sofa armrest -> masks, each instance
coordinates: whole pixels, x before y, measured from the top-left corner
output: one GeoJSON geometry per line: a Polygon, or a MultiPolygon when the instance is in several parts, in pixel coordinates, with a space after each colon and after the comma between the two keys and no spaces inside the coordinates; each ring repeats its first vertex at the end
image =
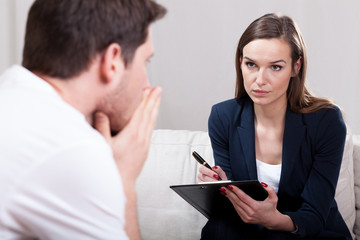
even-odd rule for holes
{"type": "Polygon", "coordinates": [[[355,198],[356,216],[354,230],[355,236],[356,234],[356,239],[360,239],[360,135],[354,135],[353,138],[353,152],[354,166],[355,194],[355,198]]]}

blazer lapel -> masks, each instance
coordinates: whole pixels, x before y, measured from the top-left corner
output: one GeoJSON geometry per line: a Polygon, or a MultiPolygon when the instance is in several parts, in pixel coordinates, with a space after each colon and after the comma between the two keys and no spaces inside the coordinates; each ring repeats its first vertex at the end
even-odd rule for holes
{"type": "Polygon", "coordinates": [[[255,143],[254,120],[254,116],[253,107],[251,103],[247,102],[244,106],[243,111],[240,118],[240,126],[237,127],[238,134],[240,139],[241,146],[244,158],[247,168],[249,176],[249,179],[257,179],[257,174],[255,156],[255,143]]]}
{"type": "Polygon", "coordinates": [[[298,149],[299,149],[303,141],[305,134],[306,130],[306,126],[302,122],[302,114],[297,114],[291,111],[289,106],[288,106],[286,114],[285,126],[283,140],[282,164],[282,168],[280,181],[279,186],[279,194],[283,184],[287,184],[287,180],[291,174],[294,167],[299,159],[298,153],[298,149]]]}

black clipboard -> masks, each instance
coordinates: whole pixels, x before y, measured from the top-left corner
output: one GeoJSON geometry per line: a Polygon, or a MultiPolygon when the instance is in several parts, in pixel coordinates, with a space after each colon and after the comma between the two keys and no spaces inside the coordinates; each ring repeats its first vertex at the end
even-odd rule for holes
{"type": "Polygon", "coordinates": [[[220,187],[225,187],[230,184],[238,187],[254,199],[258,201],[263,201],[268,197],[268,193],[263,187],[257,180],[251,180],[247,181],[224,181],[210,182],[195,184],[175,185],[169,186],[173,190],[192,206],[209,219],[212,215],[216,213],[223,206],[229,205],[228,202],[230,202],[227,198],[220,194],[220,187]]]}

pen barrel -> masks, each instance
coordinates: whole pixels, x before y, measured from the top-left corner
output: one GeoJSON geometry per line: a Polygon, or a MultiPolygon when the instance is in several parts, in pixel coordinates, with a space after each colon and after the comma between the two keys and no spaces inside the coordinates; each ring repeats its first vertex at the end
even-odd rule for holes
{"type": "MultiPolygon", "coordinates": [[[[202,165],[208,168],[208,169],[212,170],[211,166],[195,151],[193,151],[192,154],[195,159],[202,165]]],[[[220,177],[220,175],[218,179],[219,180],[223,180],[220,177]]]]}
{"type": "MultiPolygon", "coordinates": [[[[210,169],[211,170],[212,170],[211,166],[205,161],[204,162],[202,165],[210,169]]],[[[222,180],[220,176],[217,174],[219,178],[218,179],[219,181],[222,180]]]]}
{"type": "Polygon", "coordinates": [[[204,161],[202,165],[212,170],[211,166],[205,161],[204,161]]]}

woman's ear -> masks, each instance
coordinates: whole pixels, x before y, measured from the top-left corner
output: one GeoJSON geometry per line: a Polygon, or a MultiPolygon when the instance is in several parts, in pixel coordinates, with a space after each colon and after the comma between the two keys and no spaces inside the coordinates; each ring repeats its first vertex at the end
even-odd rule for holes
{"type": "Polygon", "coordinates": [[[302,65],[302,58],[301,55],[294,65],[294,69],[293,72],[292,77],[294,77],[298,75],[302,65]]]}
{"type": "Polygon", "coordinates": [[[101,79],[103,83],[108,83],[112,82],[117,79],[121,79],[120,77],[123,73],[125,69],[125,66],[124,61],[121,54],[121,49],[120,45],[116,43],[112,43],[105,49],[101,63],[100,67],[101,75],[101,79]]]}

